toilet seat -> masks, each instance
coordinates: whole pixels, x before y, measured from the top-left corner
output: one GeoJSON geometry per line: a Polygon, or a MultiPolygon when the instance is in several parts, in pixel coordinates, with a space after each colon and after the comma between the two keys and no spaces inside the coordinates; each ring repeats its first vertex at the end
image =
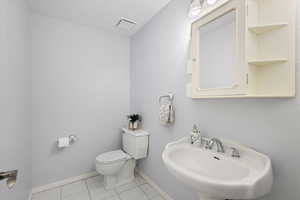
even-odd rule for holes
{"type": "Polygon", "coordinates": [[[96,161],[100,163],[107,164],[119,161],[123,161],[127,160],[131,158],[131,156],[130,156],[121,150],[116,150],[114,151],[108,152],[101,154],[98,156],[97,155],[96,161]]]}

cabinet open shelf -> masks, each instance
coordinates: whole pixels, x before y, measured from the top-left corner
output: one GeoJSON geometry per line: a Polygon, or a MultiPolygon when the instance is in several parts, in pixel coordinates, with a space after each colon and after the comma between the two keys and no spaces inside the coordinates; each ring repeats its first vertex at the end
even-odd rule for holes
{"type": "Polygon", "coordinates": [[[283,62],[287,62],[288,60],[284,58],[275,58],[273,59],[256,59],[250,60],[249,59],[248,64],[252,65],[261,66],[276,64],[283,63],[283,62]]]}
{"type": "Polygon", "coordinates": [[[274,98],[293,98],[296,96],[294,95],[278,94],[273,94],[267,95],[269,94],[264,95],[256,94],[246,94],[244,95],[231,95],[225,96],[227,95],[219,96],[208,96],[196,97],[199,99],[233,99],[246,98],[250,99],[265,98],[273,99],[274,98]]]}
{"type": "Polygon", "coordinates": [[[268,24],[258,25],[250,26],[248,27],[249,31],[250,31],[256,34],[261,34],[271,31],[279,29],[284,27],[288,25],[287,23],[278,23],[274,24],[268,24]]]}

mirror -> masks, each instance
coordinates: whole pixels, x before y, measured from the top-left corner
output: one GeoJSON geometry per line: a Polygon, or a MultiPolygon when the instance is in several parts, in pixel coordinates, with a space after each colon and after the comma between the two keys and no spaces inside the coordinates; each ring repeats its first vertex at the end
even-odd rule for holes
{"type": "Polygon", "coordinates": [[[199,89],[226,88],[233,88],[236,83],[235,77],[237,61],[236,48],[236,10],[232,10],[225,14],[199,27],[198,31],[199,37],[198,43],[199,47],[199,68],[200,66],[199,75],[199,89]]]}
{"type": "Polygon", "coordinates": [[[248,88],[248,78],[246,66],[245,51],[245,38],[246,24],[242,22],[246,20],[245,14],[245,1],[237,0],[228,0],[226,3],[211,10],[204,11],[200,17],[192,23],[191,55],[193,60],[192,75],[192,98],[207,98],[224,96],[245,95],[248,88]]]}
{"type": "Polygon", "coordinates": [[[249,90],[249,71],[247,67],[246,52],[247,39],[249,39],[246,34],[247,29],[245,21],[246,21],[246,1],[242,0],[225,0],[224,3],[212,8],[208,8],[202,12],[198,19],[193,22],[191,27],[192,31],[191,46],[192,72],[191,89],[191,94],[192,98],[219,98],[246,95],[249,90]]]}

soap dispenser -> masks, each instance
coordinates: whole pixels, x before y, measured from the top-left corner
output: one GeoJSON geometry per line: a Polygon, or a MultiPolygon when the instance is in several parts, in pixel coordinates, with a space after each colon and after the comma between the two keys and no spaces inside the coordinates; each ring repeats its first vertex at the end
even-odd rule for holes
{"type": "Polygon", "coordinates": [[[194,124],[193,127],[192,131],[190,135],[190,143],[193,144],[201,139],[200,131],[199,130],[197,126],[197,125],[194,124]]]}

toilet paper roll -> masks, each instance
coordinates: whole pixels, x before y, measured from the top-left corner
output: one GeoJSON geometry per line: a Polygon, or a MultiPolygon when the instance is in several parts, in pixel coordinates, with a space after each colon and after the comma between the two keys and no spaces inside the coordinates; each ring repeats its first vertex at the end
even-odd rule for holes
{"type": "Polygon", "coordinates": [[[63,148],[71,146],[70,145],[70,138],[68,137],[61,137],[63,138],[59,138],[58,141],[58,148],[63,148]]]}

